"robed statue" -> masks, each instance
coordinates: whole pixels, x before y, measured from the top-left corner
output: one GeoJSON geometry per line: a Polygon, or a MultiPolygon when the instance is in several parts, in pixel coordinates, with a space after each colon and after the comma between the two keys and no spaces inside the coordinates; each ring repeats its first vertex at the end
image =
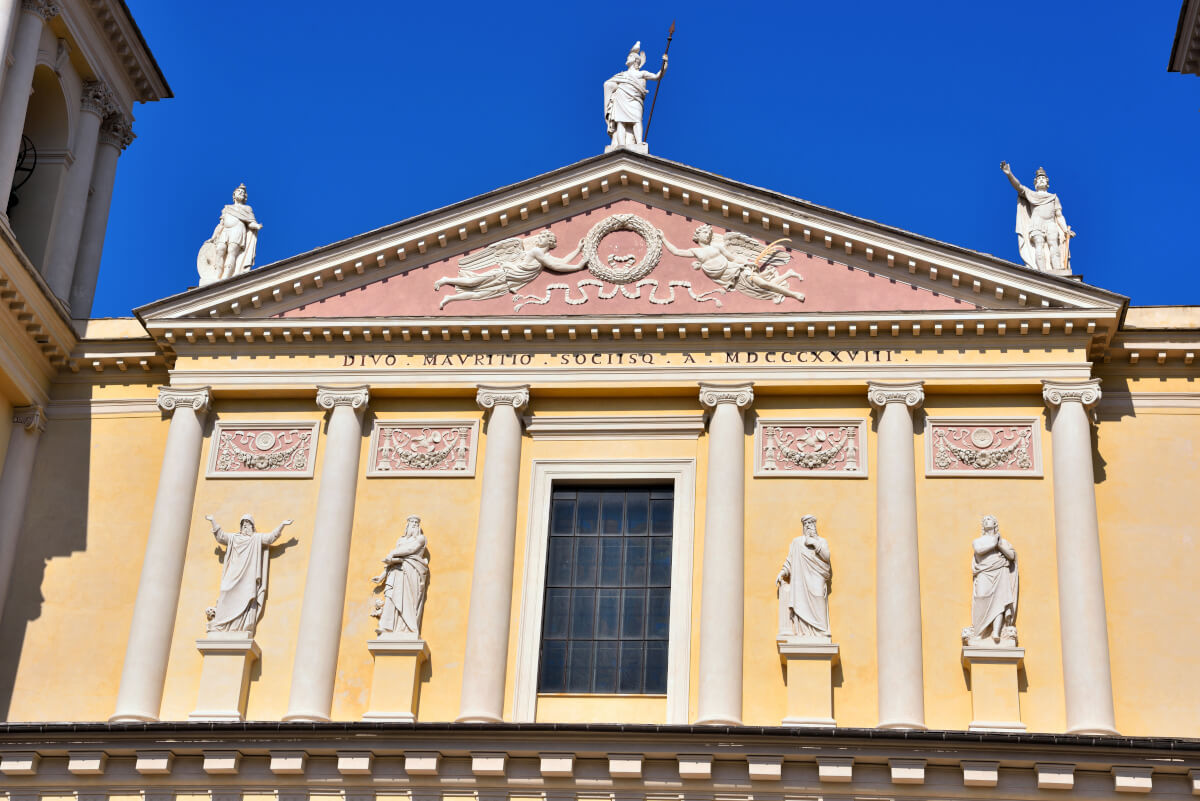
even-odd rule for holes
{"type": "Polygon", "coordinates": [[[777,589],[780,600],[780,638],[797,638],[806,639],[817,638],[827,640],[831,637],[828,606],[831,577],[830,551],[827,541],[817,534],[816,519],[812,514],[802,517],[803,534],[791,542],[787,557],[776,578],[777,589]]]}
{"type": "Polygon", "coordinates": [[[386,566],[384,572],[371,578],[372,582],[382,585],[382,598],[376,600],[371,616],[378,618],[377,635],[383,637],[406,638],[418,638],[429,577],[428,556],[426,548],[426,538],[421,528],[419,516],[412,515],[407,518],[405,531],[383,561],[386,566]]]}
{"type": "Polygon", "coordinates": [[[668,65],[667,54],[662,55],[662,67],[658,73],[652,73],[642,70],[647,57],[641,50],[639,40],[630,51],[626,60],[627,69],[615,75],[604,83],[604,110],[608,132],[611,137],[611,147],[618,147],[643,144],[642,128],[644,101],[648,90],[646,84],[647,80],[658,80],[664,75],[668,65]]]}
{"type": "Polygon", "coordinates": [[[201,286],[248,272],[255,264],[258,231],[263,227],[256,220],[251,207],[246,204],[247,196],[245,185],[241,183],[233,193],[233,203],[224,206],[220,219],[211,237],[201,247],[197,260],[197,267],[201,286]]]}
{"type": "Polygon", "coordinates": [[[1018,598],[1018,581],[1017,554],[1012,544],[1000,536],[997,518],[989,514],[982,519],[982,534],[972,542],[973,553],[972,572],[973,579],[972,626],[963,633],[967,644],[979,644],[989,640],[995,644],[1016,644],[1015,620],[1018,598]]]}
{"type": "Polygon", "coordinates": [[[252,515],[244,514],[239,521],[239,530],[228,534],[216,523],[211,515],[205,516],[212,526],[212,532],[217,542],[225,547],[219,595],[216,606],[206,609],[208,620],[207,629],[211,632],[245,632],[252,635],[262,612],[267,592],[269,561],[267,550],[279,537],[284,527],[291,524],[292,520],[286,520],[269,533],[257,532],[252,515]]]}
{"type": "Polygon", "coordinates": [[[1015,229],[1018,237],[1019,253],[1026,266],[1043,272],[1070,275],[1069,241],[1076,234],[1065,221],[1058,196],[1048,191],[1049,183],[1045,169],[1038,167],[1033,190],[1022,185],[1012,172],[1007,162],[1001,162],[1002,170],[1018,194],[1018,203],[1015,229]]]}

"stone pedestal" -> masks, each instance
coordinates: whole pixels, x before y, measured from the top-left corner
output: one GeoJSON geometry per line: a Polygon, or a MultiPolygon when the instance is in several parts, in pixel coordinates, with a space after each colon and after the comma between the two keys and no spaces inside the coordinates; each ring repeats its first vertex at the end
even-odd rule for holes
{"type": "Polygon", "coordinates": [[[210,632],[209,637],[197,640],[196,644],[203,657],[203,664],[196,710],[189,714],[189,720],[220,721],[244,721],[250,671],[254,662],[260,658],[261,651],[249,633],[228,633],[210,632]]]}
{"type": "Polygon", "coordinates": [[[829,641],[779,639],[777,643],[781,661],[786,667],[787,699],[786,717],[781,721],[783,726],[834,726],[832,691],[832,670],[839,660],[839,646],[829,641]]]}
{"type": "Polygon", "coordinates": [[[414,722],[417,715],[421,666],[429,657],[428,645],[422,639],[396,639],[382,638],[368,641],[368,648],[373,657],[373,673],[369,705],[363,719],[369,721],[414,722]]]}
{"type": "Polygon", "coordinates": [[[968,729],[972,731],[1025,731],[1026,727],[1021,721],[1019,701],[1018,673],[1023,663],[1024,649],[1012,646],[980,645],[963,645],[962,660],[971,677],[973,719],[968,729]]]}

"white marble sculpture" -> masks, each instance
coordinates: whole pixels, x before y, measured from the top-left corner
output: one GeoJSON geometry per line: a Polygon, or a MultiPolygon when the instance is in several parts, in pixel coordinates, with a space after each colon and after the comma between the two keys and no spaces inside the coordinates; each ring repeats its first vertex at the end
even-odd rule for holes
{"type": "Polygon", "coordinates": [[[989,514],[982,519],[982,534],[973,541],[973,576],[972,625],[963,631],[964,642],[970,646],[989,643],[1016,646],[1015,620],[1018,598],[1018,579],[1017,554],[1011,543],[1000,536],[997,518],[989,514]]]}
{"type": "Polygon", "coordinates": [[[828,600],[832,572],[828,542],[817,534],[816,516],[806,515],[802,518],[803,534],[791,542],[787,557],[775,580],[780,600],[780,637],[786,639],[816,640],[828,642],[831,636],[829,621],[828,600]]]}
{"type": "Polygon", "coordinates": [[[262,613],[267,591],[269,566],[268,547],[278,539],[284,527],[291,524],[292,520],[285,520],[270,533],[257,533],[252,515],[246,514],[240,518],[238,531],[230,534],[217,525],[211,515],[205,515],[212,526],[212,532],[217,542],[226,547],[217,604],[205,610],[208,620],[207,629],[211,632],[243,632],[253,635],[257,623],[262,613]]]}
{"type": "Polygon", "coordinates": [[[1020,256],[1027,267],[1041,271],[1067,275],[1071,275],[1069,248],[1069,241],[1076,234],[1065,221],[1058,196],[1048,191],[1049,181],[1045,170],[1039,167],[1035,177],[1034,190],[1022,185],[1014,175],[1007,162],[1002,161],[1001,168],[1018,194],[1016,226],[1020,256]]]}
{"type": "Polygon", "coordinates": [[[641,69],[647,58],[641,50],[639,40],[630,51],[626,60],[627,69],[615,75],[604,83],[604,112],[611,141],[609,149],[620,147],[633,147],[641,149],[644,144],[642,136],[644,101],[648,90],[646,84],[647,80],[658,80],[664,75],[668,65],[667,54],[662,55],[662,69],[657,73],[651,73],[641,69]]]}
{"type": "Polygon", "coordinates": [[[787,283],[789,278],[803,280],[801,275],[792,269],[780,274],[777,267],[790,262],[790,255],[777,242],[767,245],[751,237],[732,231],[722,235],[714,233],[711,226],[704,224],[696,229],[693,240],[696,246],[691,248],[678,248],[663,236],[665,247],[676,256],[696,259],[692,266],[702,272],[727,292],[736,291],[757,299],[768,299],[780,304],[786,296],[802,302],[805,298],[802,293],[792,290],[787,283]]]}
{"type": "Polygon", "coordinates": [[[485,247],[480,252],[459,258],[458,275],[439,278],[434,285],[435,291],[448,284],[457,289],[456,293],[442,298],[439,309],[454,301],[491,299],[508,293],[515,293],[537,278],[543,268],[559,273],[570,273],[586,269],[586,263],[570,264],[583,247],[582,241],[565,259],[552,256],[548,253],[557,246],[557,238],[552,231],[542,231],[525,238],[509,238],[485,247]]]}
{"type": "Polygon", "coordinates": [[[429,573],[426,539],[421,528],[419,516],[411,515],[407,519],[404,533],[382,562],[386,565],[384,572],[371,578],[372,583],[382,584],[382,598],[376,600],[371,616],[378,618],[377,635],[384,638],[413,639],[419,638],[421,621],[428,583],[429,573]]]}
{"type": "Polygon", "coordinates": [[[256,220],[251,207],[246,204],[247,196],[245,185],[241,183],[233,193],[233,203],[225,205],[218,223],[211,238],[202,245],[197,258],[197,267],[199,274],[199,285],[203,286],[247,272],[254,266],[258,233],[262,226],[256,220]]]}

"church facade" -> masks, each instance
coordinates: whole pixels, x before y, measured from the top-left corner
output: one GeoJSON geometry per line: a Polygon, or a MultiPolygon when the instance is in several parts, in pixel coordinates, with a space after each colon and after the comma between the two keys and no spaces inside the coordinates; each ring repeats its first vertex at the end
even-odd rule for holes
{"type": "MultiPolygon", "coordinates": [[[[1100,798],[1131,792],[1178,798],[1200,792],[1200,690],[1195,683],[1194,483],[1200,314],[1195,307],[1139,307],[1072,274],[1062,210],[1041,184],[1017,188],[1022,248],[1047,248],[1022,266],[651,156],[636,139],[563,169],[255,270],[244,187],[201,254],[203,285],[140,308],[124,320],[81,320],[27,243],[4,226],[0,446],[0,797],[37,798],[484,798],[531,799],[1052,798],[1069,790],[1100,798]]],[[[653,79],[631,52],[629,86],[653,79]]]]}

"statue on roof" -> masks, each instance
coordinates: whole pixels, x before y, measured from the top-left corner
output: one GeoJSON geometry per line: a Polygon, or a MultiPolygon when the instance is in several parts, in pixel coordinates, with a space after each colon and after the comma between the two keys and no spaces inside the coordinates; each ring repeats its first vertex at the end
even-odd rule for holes
{"type": "Polygon", "coordinates": [[[250,206],[246,204],[247,194],[245,185],[241,184],[233,191],[233,203],[225,205],[213,234],[202,246],[198,254],[197,263],[200,287],[247,272],[254,266],[258,233],[262,226],[258,223],[250,206]]]}
{"type": "Polygon", "coordinates": [[[785,297],[804,302],[805,296],[788,285],[788,278],[803,279],[794,269],[782,273],[776,268],[790,262],[790,255],[780,244],[785,239],[767,245],[751,237],[732,231],[722,234],[715,233],[710,225],[704,224],[696,229],[693,239],[696,247],[678,248],[663,237],[664,246],[675,256],[694,258],[693,269],[699,269],[726,292],[737,291],[750,297],[782,303],[785,297]]]}
{"type": "Polygon", "coordinates": [[[1071,275],[1069,241],[1076,234],[1065,221],[1058,196],[1048,191],[1049,182],[1045,169],[1038,167],[1033,189],[1023,186],[1014,175],[1007,162],[1002,161],[1001,168],[1018,194],[1016,225],[1020,255],[1026,266],[1040,271],[1063,275],[1071,275]]]}
{"type": "Polygon", "coordinates": [[[519,291],[540,275],[543,268],[559,273],[570,273],[586,269],[587,263],[570,264],[583,247],[583,241],[565,258],[552,257],[549,252],[557,246],[557,238],[553,232],[546,230],[525,238],[509,238],[485,247],[477,253],[459,258],[458,275],[439,278],[434,285],[435,292],[445,285],[451,285],[457,290],[455,294],[443,297],[439,305],[439,309],[455,301],[488,299],[519,291]]]}
{"type": "Polygon", "coordinates": [[[665,52],[662,58],[662,67],[658,73],[652,73],[642,70],[647,57],[641,49],[639,40],[630,50],[626,60],[627,69],[615,75],[604,83],[604,112],[609,134],[612,138],[610,148],[634,146],[643,146],[642,128],[644,103],[648,91],[646,81],[659,79],[664,75],[668,65],[668,58],[665,52]]]}

